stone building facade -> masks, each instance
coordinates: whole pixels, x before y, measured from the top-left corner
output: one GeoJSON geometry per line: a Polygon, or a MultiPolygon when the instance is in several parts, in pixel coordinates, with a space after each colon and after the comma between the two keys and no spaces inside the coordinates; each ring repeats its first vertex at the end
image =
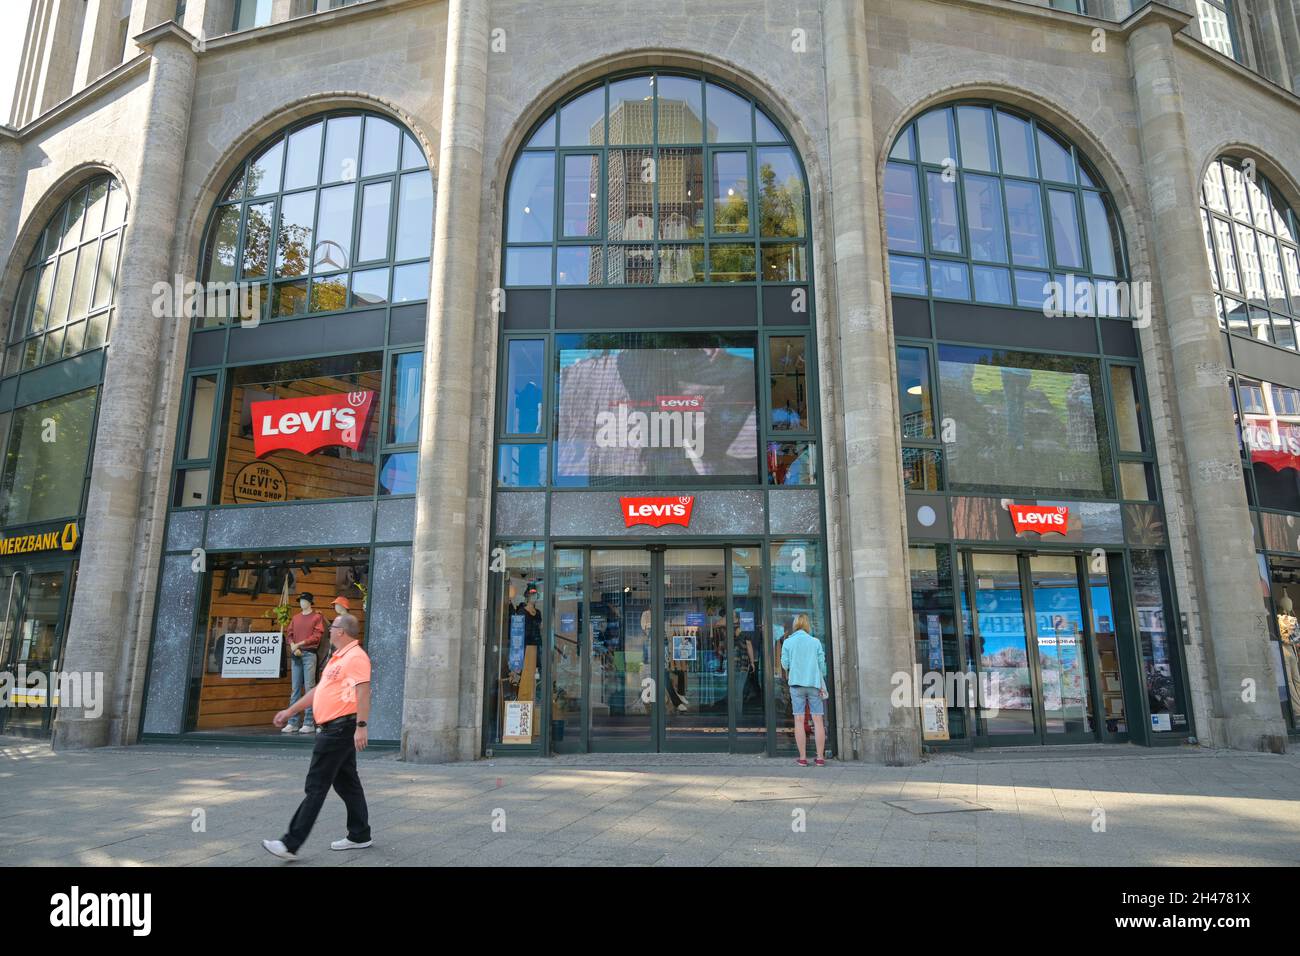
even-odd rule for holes
{"type": "MultiPolygon", "coordinates": [[[[10,337],[0,394],[7,425],[5,536],[60,530],[57,547],[6,555],[5,666],[103,675],[103,707],[14,710],[6,723],[72,749],[197,734],[221,739],[258,733],[236,715],[273,708],[258,679],[289,687],[291,665],[234,680],[228,636],[271,628],[264,612],[309,585],[323,612],[335,584],[363,606],[376,683],[376,732],[411,760],[448,761],[522,749],[787,749],[791,711],[779,650],[804,604],[828,654],[830,750],[844,758],[908,764],[927,747],[1113,739],[1283,751],[1294,728],[1289,573],[1300,509],[1272,486],[1300,476],[1285,455],[1261,473],[1263,445],[1243,436],[1243,388],[1268,392],[1259,420],[1280,448],[1289,432],[1281,397],[1300,385],[1294,332],[1300,301],[1288,264],[1300,201],[1300,12],[1290,0],[1169,1],[878,0],[536,3],[519,0],[35,0],[10,127],[0,127],[0,307],[10,337]],[[751,364],[749,476],[703,467],[575,475],[582,494],[562,486],[564,373],[598,351],[651,368],[636,337],[655,334],[682,364],[715,351],[751,364]],[[238,417],[243,401],[287,401],[293,380],[375,397],[375,423],[366,448],[310,460],[320,469],[359,459],[373,492],[317,491],[231,499],[231,448],[261,426],[238,417]],[[665,197],[676,132],[643,145],[656,189],[643,251],[632,252],[634,210],[609,208],[611,165],[638,158],[614,139],[615,81],[686,84],[704,88],[698,150],[681,150],[713,204],[669,237],[665,197]],[[342,136],[352,120],[398,151],[332,179],[328,156],[309,180],[322,236],[327,202],[347,202],[342,273],[332,287],[310,241],[305,266],[286,265],[294,137],[342,136]],[[1047,318],[999,283],[1066,277],[1069,216],[1116,236],[1108,270],[1097,245],[1079,271],[1150,295],[1145,316],[1047,318]],[[1018,271],[1021,225],[1007,217],[1000,252],[975,254],[976,135],[959,123],[998,120],[997,204],[1027,183],[1047,203],[1053,255],[1044,272],[1018,271]],[[157,305],[223,263],[222,210],[233,209],[230,243],[247,279],[263,204],[281,259],[260,287],[272,310],[256,328],[157,305]],[[103,345],[79,337],[102,297],[75,272],[66,335],[51,345],[58,267],[89,249],[95,178],[108,176],[126,203],[103,345]],[[1047,442],[1083,395],[1096,416],[1088,465],[983,481],[970,442],[1002,435],[990,459],[1065,460],[1047,442]],[[46,405],[94,390],[86,448],[27,469],[37,449],[18,421],[63,423],[46,405]],[[794,226],[731,220],[723,189],[750,190],[755,221],[771,198],[755,181],[778,149],[793,157],[794,226]],[[609,527],[596,512],[628,507],[618,492],[693,497],[694,528],[609,527]],[[933,669],[1012,681],[997,695],[899,707],[901,685],[933,669]],[[542,356],[539,438],[505,423],[516,342],[542,356]],[[1260,243],[1276,241],[1280,294],[1273,295],[1272,260],[1225,198],[1222,218],[1235,274],[1227,276],[1205,185],[1209,170],[1249,197],[1260,243]],[[594,254],[658,263],[645,288],[581,259],[606,298],[575,299],[562,263],[594,254]],[[532,235],[510,204],[529,156],[556,177],[537,187],[557,219],[532,235]],[[802,422],[782,444],[775,351],[797,341],[802,422]],[[1069,534],[1018,532],[1009,523],[1008,502],[1069,509],[1069,534]],[[573,245],[563,198],[573,160],[599,164],[573,245]],[[391,243],[362,271],[366,202],[394,208],[391,243]],[[587,139],[565,137],[565,108],[588,89],[609,89],[587,139]],[[1114,369],[1134,369],[1137,446],[1124,447],[1114,369]],[[926,154],[931,119],[957,116],[963,155],[926,154]],[[728,318],[726,335],[671,316],[742,314],[738,289],[760,304],[762,319],[728,318]],[[956,399],[963,373],[999,430],[982,435],[956,399]],[[82,478],[74,505],[24,505],[45,483],[82,478]],[[1010,131],[1034,126],[1038,165],[1013,173],[1010,131]],[[774,464],[791,444],[818,467],[800,490],[774,464]],[[712,256],[678,292],[663,263],[712,256]],[[919,255],[907,258],[908,214],[889,224],[914,194],[919,255]],[[923,396],[930,432],[908,431],[908,396],[923,396]],[[265,204],[252,179],[284,141],[265,204]],[[512,281],[511,269],[555,255],[542,280],[512,281]],[[803,317],[777,322],[776,301],[803,296],[803,317]],[[910,440],[937,470],[899,468],[910,440]],[[754,125],[728,138],[723,102],[754,125]],[[925,369],[914,385],[899,364],[908,348],[925,369]],[[1067,187],[1046,166],[1059,149],[1070,164],[1067,187]],[[505,468],[539,454],[541,478],[505,468]],[[963,509],[986,507],[987,527],[963,524],[963,509]],[[1040,554],[1066,561],[1054,585],[1040,554]],[[726,155],[751,170],[729,181],[726,155]],[[210,432],[195,446],[196,408],[210,432]],[[1117,485],[1145,473],[1147,492],[1117,485]],[[760,277],[780,256],[781,282],[760,277]],[[383,292],[362,294],[382,268],[383,292]]],[[[662,405],[666,383],[644,384],[662,405]]]]}

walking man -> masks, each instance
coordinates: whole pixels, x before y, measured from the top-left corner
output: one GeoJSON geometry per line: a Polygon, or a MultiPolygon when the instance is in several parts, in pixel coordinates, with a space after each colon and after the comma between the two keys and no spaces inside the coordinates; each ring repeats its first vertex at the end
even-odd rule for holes
{"type": "Polygon", "coordinates": [[[360,849],[372,846],[367,807],[357,768],[356,752],[365,749],[368,741],[367,721],[370,709],[371,662],[357,640],[359,625],[354,615],[340,614],[330,625],[329,637],[333,653],[316,688],[273,718],[276,726],[285,726],[296,714],[312,707],[318,729],[305,787],[305,797],[292,818],[288,832],[279,840],[263,840],[264,849],[281,859],[294,860],[310,832],[332,785],[347,807],[347,837],[331,843],[332,850],[360,849]]]}

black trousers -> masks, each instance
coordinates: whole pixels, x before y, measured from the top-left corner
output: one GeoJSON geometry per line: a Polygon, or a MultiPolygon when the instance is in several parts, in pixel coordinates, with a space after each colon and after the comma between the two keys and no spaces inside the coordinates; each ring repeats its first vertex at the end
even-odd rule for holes
{"type": "Polygon", "coordinates": [[[348,838],[356,843],[371,840],[366,801],[358,773],[354,735],[356,728],[356,717],[344,717],[319,728],[305,785],[305,798],[299,806],[282,841],[291,852],[296,852],[308,838],[331,786],[346,804],[348,838]]]}

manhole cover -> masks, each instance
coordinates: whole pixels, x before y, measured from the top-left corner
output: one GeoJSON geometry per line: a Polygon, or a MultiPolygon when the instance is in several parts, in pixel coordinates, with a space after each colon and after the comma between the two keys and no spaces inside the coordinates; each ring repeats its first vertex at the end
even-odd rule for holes
{"type": "Polygon", "coordinates": [[[913,814],[928,814],[973,811],[989,810],[993,809],[961,798],[934,798],[930,799],[882,801],[888,805],[898,808],[913,814]]]}
{"type": "Polygon", "coordinates": [[[753,802],[807,798],[812,796],[798,784],[766,783],[761,785],[730,787],[720,790],[718,795],[733,802],[753,802]]]}

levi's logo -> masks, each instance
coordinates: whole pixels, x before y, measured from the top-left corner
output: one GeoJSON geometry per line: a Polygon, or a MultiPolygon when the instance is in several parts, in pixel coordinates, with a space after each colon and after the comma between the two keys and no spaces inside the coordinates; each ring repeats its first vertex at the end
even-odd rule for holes
{"type": "Polygon", "coordinates": [[[620,497],[620,503],[626,527],[642,524],[660,528],[668,523],[688,527],[693,507],[694,496],[680,496],[676,497],[620,497]]]}
{"type": "Polygon", "coordinates": [[[1008,508],[1010,512],[1014,529],[1017,534],[1023,531],[1033,531],[1043,534],[1052,532],[1066,534],[1068,527],[1068,506],[1046,506],[1009,504],[1008,508]]]}
{"type": "Polygon", "coordinates": [[[692,396],[657,396],[658,407],[662,410],[697,410],[702,408],[704,403],[702,396],[696,395],[692,396]]]}
{"type": "Polygon", "coordinates": [[[372,390],[253,402],[250,407],[254,430],[254,456],[260,458],[275,450],[286,449],[308,454],[325,447],[343,446],[359,452],[362,446],[370,409],[375,394],[372,390]]]}

